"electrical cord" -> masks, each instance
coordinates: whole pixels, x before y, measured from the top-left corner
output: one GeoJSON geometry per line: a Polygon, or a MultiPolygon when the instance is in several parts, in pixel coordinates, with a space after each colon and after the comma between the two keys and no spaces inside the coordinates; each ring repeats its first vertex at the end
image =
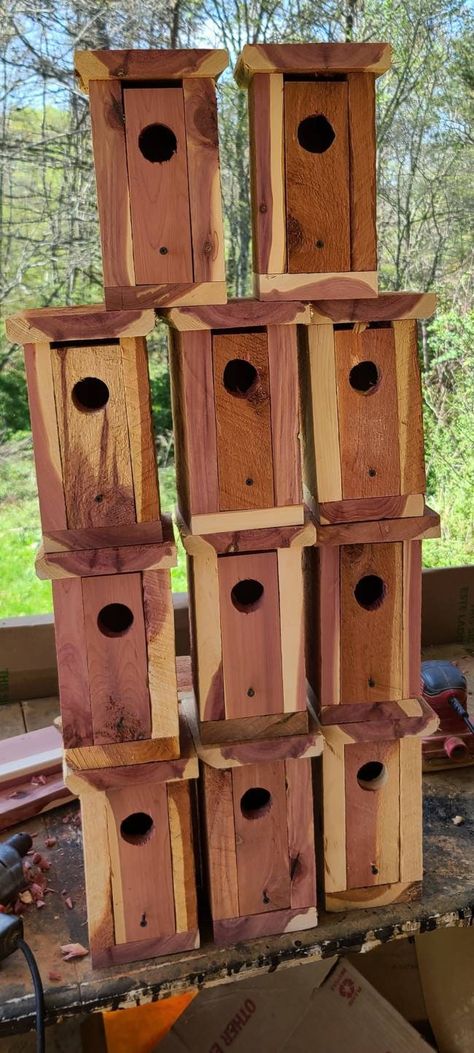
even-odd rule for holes
{"type": "Polygon", "coordinates": [[[45,1017],[44,994],[42,983],[36,960],[29,946],[23,939],[19,939],[17,945],[18,949],[22,951],[29,967],[33,982],[36,1004],[36,1047],[37,1053],[45,1053],[45,1017]]]}
{"type": "Polygon", "coordinates": [[[474,723],[470,720],[469,716],[461,702],[460,702],[456,696],[451,696],[449,699],[449,703],[458,716],[462,718],[466,724],[469,729],[471,733],[474,733],[474,723]]]}

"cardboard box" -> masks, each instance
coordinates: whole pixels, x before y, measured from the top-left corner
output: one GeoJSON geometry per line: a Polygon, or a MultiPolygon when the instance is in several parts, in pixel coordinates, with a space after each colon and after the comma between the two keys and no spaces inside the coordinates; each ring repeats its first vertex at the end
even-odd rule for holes
{"type": "Polygon", "coordinates": [[[474,565],[459,567],[427,569],[423,571],[422,584],[422,645],[426,646],[456,642],[462,644],[468,649],[474,649],[474,565]]]}
{"type": "Polygon", "coordinates": [[[156,1053],[224,1053],[231,1048],[233,1053],[302,1053],[310,1050],[314,1053],[391,1053],[433,1053],[432,1049],[406,1021],[378,993],[346,959],[337,960],[333,958],[322,962],[283,970],[204,990],[187,1008],[163,1041],[156,1046],[156,1053]]]}

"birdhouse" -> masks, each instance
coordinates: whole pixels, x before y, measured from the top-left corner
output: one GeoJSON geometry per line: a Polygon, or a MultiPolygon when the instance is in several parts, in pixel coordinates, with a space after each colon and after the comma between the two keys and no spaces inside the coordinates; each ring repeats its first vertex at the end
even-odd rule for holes
{"type": "MultiPolygon", "coordinates": [[[[177,687],[175,660],[173,609],[169,570],[170,560],[164,555],[160,569],[129,572],[119,567],[114,573],[89,572],[89,576],[61,576],[52,581],[62,729],[67,762],[71,768],[83,770],[128,765],[172,758],[179,756],[177,687]]],[[[69,574],[62,566],[58,573],[69,574]]]]}
{"type": "Polygon", "coordinates": [[[202,807],[208,885],[214,940],[222,946],[277,933],[300,931],[317,925],[314,819],[311,760],[320,754],[323,744],[321,733],[314,731],[309,735],[282,738],[250,743],[234,743],[232,748],[203,745],[198,736],[194,740],[202,766],[202,807]]]}
{"type": "Polygon", "coordinates": [[[306,681],[304,663],[304,613],[302,547],[306,541],[306,528],[288,528],[277,530],[222,533],[204,538],[183,534],[183,542],[189,556],[188,573],[190,588],[192,647],[195,688],[198,698],[201,740],[206,743],[308,733],[306,681]]]}
{"type": "Polygon", "coordinates": [[[226,303],[226,296],[215,82],[229,62],[226,50],[169,50],[76,52],[75,63],[80,87],[89,94],[101,237],[106,307],[110,310],[178,304],[226,303]]]}
{"type": "Polygon", "coordinates": [[[421,383],[418,359],[417,319],[433,314],[436,300],[433,294],[387,293],[373,300],[317,302],[312,305],[312,325],[299,328],[300,352],[304,481],[306,500],[321,523],[339,523],[423,515],[425,480],[421,383]]]}
{"type": "Polygon", "coordinates": [[[100,968],[190,950],[199,946],[193,840],[191,780],[198,777],[197,757],[185,728],[181,727],[180,759],[79,773],[66,768],[65,783],[80,799],[89,939],[93,967],[100,968]]]}
{"type": "MultiPolygon", "coordinates": [[[[439,536],[439,517],[428,512],[421,522],[415,520],[418,540],[385,540],[378,524],[364,524],[357,541],[357,533],[348,536],[347,543],[333,543],[335,538],[324,539],[323,531],[336,528],[319,528],[318,537],[319,547],[306,551],[310,616],[307,643],[307,675],[316,700],[316,707],[321,723],[347,723],[364,719],[398,719],[408,726],[415,722],[417,730],[421,730],[424,710],[420,702],[421,604],[421,538],[439,536]]],[[[401,521],[395,520],[392,525],[395,539],[401,521]]]]}
{"type": "Polygon", "coordinates": [[[245,45],[235,71],[237,83],[249,92],[251,182],[255,292],[261,300],[371,297],[377,294],[375,78],[389,69],[391,52],[388,43],[270,44],[245,45]]]}
{"type": "Polygon", "coordinates": [[[299,441],[299,415],[297,333],[296,322],[309,322],[309,307],[302,304],[264,304],[251,300],[235,300],[223,307],[173,309],[165,313],[170,329],[170,362],[173,397],[179,512],[193,534],[206,534],[231,529],[239,530],[302,524],[304,519],[299,441]]]}
{"type": "Polygon", "coordinates": [[[421,737],[397,737],[396,725],[381,739],[364,740],[364,724],[332,725],[324,729],[325,745],[321,760],[321,783],[322,825],[319,842],[321,855],[320,868],[324,885],[324,906],[327,911],[346,911],[351,909],[384,906],[391,903],[416,899],[420,894],[423,875],[422,854],[422,792],[421,737]]]}
{"type": "Polygon", "coordinates": [[[24,345],[25,361],[41,519],[45,552],[55,552],[62,549],[81,550],[162,542],[163,536],[152,420],[145,335],[154,328],[154,311],[108,312],[100,306],[28,311],[7,320],[8,339],[24,345]]]}

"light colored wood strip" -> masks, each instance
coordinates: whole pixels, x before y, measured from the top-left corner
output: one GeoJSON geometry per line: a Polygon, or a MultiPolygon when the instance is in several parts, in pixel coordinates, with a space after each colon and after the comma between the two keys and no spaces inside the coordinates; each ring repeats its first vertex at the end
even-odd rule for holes
{"type": "Polygon", "coordinates": [[[356,743],[345,746],[346,829],[347,889],[364,888],[374,885],[399,882],[400,876],[400,816],[399,741],[356,743]],[[373,789],[362,788],[358,781],[358,772],[364,773],[367,764],[383,766],[379,779],[364,785],[372,785],[373,789]]]}
{"type": "Polygon", "coordinates": [[[400,491],[402,495],[424,493],[426,488],[422,406],[421,380],[418,356],[417,325],[414,319],[393,322],[398,409],[400,455],[400,491]]]}
{"type": "Polygon", "coordinates": [[[177,782],[167,784],[168,813],[170,836],[176,928],[176,932],[188,932],[198,927],[192,821],[189,783],[177,782]]]}
{"type": "Polygon", "coordinates": [[[349,300],[359,297],[363,298],[376,297],[378,292],[378,275],[376,271],[354,272],[346,272],[281,274],[277,273],[258,274],[254,275],[255,293],[262,301],[301,300],[349,300]]]}
{"type": "Polygon", "coordinates": [[[407,737],[400,740],[400,882],[410,882],[421,881],[423,877],[422,824],[422,743],[420,738],[407,737]]]}
{"type": "Polygon", "coordinates": [[[308,327],[308,345],[312,408],[312,423],[315,449],[317,494],[312,495],[321,502],[342,500],[341,454],[340,449],[336,376],[335,343],[333,326],[328,324],[308,327]]]}
{"type": "Polygon", "coordinates": [[[87,655],[87,644],[81,579],[76,577],[59,582],[54,582],[52,587],[54,611],[54,621],[63,740],[65,749],[93,745],[93,721],[91,705],[91,696],[87,655]]]}
{"type": "MultiPolygon", "coordinates": [[[[124,311],[149,308],[163,308],[210,305],[225,305],[227,301],[227,282],[216,282],[196,283],[188,281],[175,283],[164,282],[134,286],[109,286],[104,288],[104,299],[108,310],[115,311],[124,311]]],[[[371,295],[369,290],[363,295],[371,295]]]]}
{"type": "Polygon", "coordinates": [[[238,883],[232,785],[232,772],[214,769],[204,764],[203,769],[203,785],[205,812],[206,845],[210,900],[213,919],[233,918],[239,915],[238,883]]]}
{"type": "Polygon", "coordinates": [[[376,219],[376,141],[375,118],[375,76],[364,73],[349,73],[348,78],[349,156],[350,174],[351,271],[377,270],[376,219]]]}
{"type": "Polygon", "coordinates": [[[403,584],[402,543],[382,543],[371,545],[357,546],[346,545],[341,548],[341,700],[344,703],[396,701],[404,696],[402,674],[402,596],[403,584]],[[362,606],[356,598],[356,589],[366,605],[362,606]]]}
{"type": "Polygon", "coordinates": [[[263,75],[253,79],[249,89],[250,157],[252,200],[253,245],[254,268],[257,273],[283,273],[286,269],[285,177],[284,164],[283,119],[284,92],[283,77],[278,75],[270,76],[263,75]]]}
{"type": "Polygon", "coordinates": [[[101,238],[104,279],[104,286],[133,286],[135,282],[135,272],[133,258],[132,235],[123,106],[120,82],[95,80],[90,83],[90,107],[101,238]]]}
{"type": "Polygon", "coordinates": [[[186,136],[194,281],[225,281],[224,240],[221,195],[216,95],[214,81],[210,78],[184,78],[183,83],[184,111],[186,136]]]}
{"type": "Polygon", "coordinates": [[[288,840],[291,885],[290,904],[292,909],[314,906],[316,902],[316,868],[311,760],[287,759],[285,763],[287,806],[288,840]]]}
{"type": "Polygon", "coordinates": [[[199,711],[201,720],[221,719],[224,714],[224,695],[222,673],[222,655],[218,566],[217,554],[209,545],[199,556],[193,557],[190,567],[192,633],[193,662],[197,681],[199,711]]]}
{"type": "Polygon", "coordinates": [[[37,480],[41,522],[43,531],[67,528],[67,522],[55,402],[50,348],[48,344],[26,344],[24,350],[27,385],[37,480]]]}
{"type": "Polygon", "coordinates": [[[285,770],[284,761],[250,765],[232,769],[232,780],[240,915],[254,915],[290,907],[291,898],[287,825],[286,815],[285,770]],[[257,803],[262,800],[262,790],[270,797],[260,808],[257,803]]]}
{"type": "Polygon", "coordinates": [[[305,652],[304,625],[304,593],[301,548],[277,549],[281,652],[283,687],[283,711],[287,713],[306,709],[305,652]]]}
{"type": "Polygon", "coordinates": [[[421,665],[422,565],[422,546],[421,541],[403,541],[403,599],[402,622],[402,664],[403,698],[416,697],[420,691],[421,665]]]}
{"type": "Polygon", "coordinates": [[[133,248],[136,284],[193,282],[192,254],[185,124],[182,88],[154,88],[123,88],[123,96],[133,238],[133,248]],[[139,145],[141,132],[156,125],[164,126],[177,140],[168,157],[168,140],[151,143],[152,151],[166,149],[166,159],[158,163],[144,155],[139,145]]]}
{"type": "MultiPolygon", "coordinates": [[[[188,332],[181,337],[171,353],[171,364],[176,394],[174,410],[175,426],[179,432],[183,428],[183,438],[179,445],[185,444],[184,457],[182,448],[180,454],[184,464],[188,497],[189,516],[217,512],[219,506],[217,464],[216,423],[211,331],[188,332]]],[[[181,500],[181,491],[177,494],[181,500]]]]}
{"type": "Polygon", "coordinates": [[[160,519],[160,505],[154,433],[152,423],[150,387],[148,369],[147,347],[145,338],[130,338],[122,337],[121,341],[122,361],[122,370],[129,439],[132,474],[137,523],[149,522],[160,519]]]}
{"type": "Polygon", "coordinates": [[[179,736],[176,665],[175,652],[174,619],[170,576],[169,571],[158,572],[145,571],[142,576],[144,622],[147,652],[148,683],[151,711],[151,737],[155,739],[179,736]]]}
{"type": "MultiPolygon", "coordinates": [[[[313,748],[308,742],[308,733],[309,725],[308,714],[302,711],[295,713],[281,713],[269,716],[246,717],[205,721],[200,728],[201,743],[212,745],[213,763],[216,756],[214,745],[223,762],[215,766],[226,767],[232,764],[232,758],[239,758],[239,764],[261,759],[265,754],[265,759],[278,759],[287,755],[289,737],[293,738],[292,749],[293,755],[300,755],[300,751],[305,753],[305,747],[313,748]]],[[[206,750],[205,758],[211,760],[206,750]]]]}
{"type": "Polygon", "coordinates": [[[323,816],[323,850],[324,872],[323,878],[325,894],[342,891],[347,888],[346,861],[346,804],[344,758],[344,737],[337,728],[329,727],[324,729],[325,744],[322,756],[322,794],[323,816]]]}
{"type": "Polygon", "coordinates": [[[83,844],[86,897],[89,944],[93,960],[106,951],[115,943],[115,931],[112,898],[111,875],[111,861],[108,849],[108,828],[107,817],[108,807],[105,793],[89,790],[80,794],[82,836],[83,844]],[[102,851],[97,850],[98,845],[102,846],[102,851]]]}
{"type": "Polygon", "coordinates": [[[299,409],[297,331],[295,326],[271,326],[267,327],[271,417],[274,496],[275,506],[287,506],[302,502],[302,488],[299,437],[300,424],[299,409]]]}
{"type": "Polygon", "coordinates": [[[179,737],[155,740],[149,739],[112,743],[87,747],[80,747],[66,750],[66,760],[71,769],[79,772],[97,769],[104,769],[152,764],[156,762],[175,760],[180,757],[180,746],[179,737]]]}
{"type": "Polygon", "coordinates": [[[341,594],[340,571],[340,550],[336,547],[319,550],[318,585],[317,593],[320,648],[320,693],[319,701],[321,706],[333,705],[341,703],[341,594]]]}
{"type": "Polygon", "coordinates": [[[304,523],[304,505],[292,505],[284,508],[242,509],[237,511],[221,512],[214,515],[200,515],[192,516],[190,526],[192,533],[198,535],[204,535],[229,531],[242,531],[299,525],[304,523]]]}
{"type": "Polygon", "coordinates": [[[421,882],[408,883],[397,883],[358,889],[325,895],[325,909],[329,912],[346,912],[351,910],[364,909],[387,906],[394,903],[413,903],[421,898],[422,888],[421,882]]]}

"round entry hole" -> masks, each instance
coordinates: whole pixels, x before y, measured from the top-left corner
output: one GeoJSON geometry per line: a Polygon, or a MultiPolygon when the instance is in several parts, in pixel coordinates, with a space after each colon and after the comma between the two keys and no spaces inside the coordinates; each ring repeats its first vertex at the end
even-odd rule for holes
{"type": "Polygon", "coordinates": [[[77,382],[72,389],[72,399],[76,408],[82,412],[92,412],[100,410],[107,404],[109,397],[109,390],[107,386],[101,379],[94,377],[86,377],[77,382]]]}
{"type": "Polygon", "coordinates": [[[154,830],[154,824],[151,816],[143,812],[135,812],[126,817],[122,822],[120,828],[120,833],[123,840],[132,845],[143,845],[149,840],[154,830]]]}
{"type": "Polygon", "coordinates": [[[366,575],[359,580],[355,587],[354,591],[355,599],[360,606],[367,610],[375,610],[379,608],[383,602],[387,591],[387,588],[382,578],[376,575],[366,575]]]}
{"type": "Polygon", "coordinates": [[[112,603],[103,607],[98,614],[97,622],[100,632],[104,635],[110,637],[116,637],[124,635],[130,628],[134,619],[132,611],[126,605],[118,603],[112,603]]]}
{"type": "Polygon", "coordinates": [[[335,138],[335,133],[331,124],[323,114],[317,114],[306,117],[302,120],[298,126],[297,135],[300,146],[307,151],[313,153],[323,153],[329,149],[335,138]]]}
{"type": "Polygon", "coordinates": [[[147,126],[141,131],[138,140],[138,145],[142,154],[148,162],[161,164],[170,160],[177,150],[177,140],[175,134],[168,126],[159,123],[155,123],[147,126]]]}
{"type": "Polygon", "coordinates": [[[357,782],[361,789],[373,791],[380,789],[387,779],[388,775],[387,770],[383,763],[378,761],[369,761],[360,767],[357,773],[357,782]]]}
{"type": "Polygon", "coordinates": [[[264,593],[264,587],[261,582],[254,579],[246,579],[237,582],[231,591],[231,600],[234,607],[239,611],[243,613],[249,613],[257,609],[264,593]]]}
{"type": "Polygon", "coordinates": [[[241,359],[234,359],[229,361],[225,367],[223,375],[223,380],[224,386],[228,392],[236,397],[245,398],[249,396],[256,386],[258,379],[258,373],[254,366],[248,361],[241,359]]]}
{"type": "Polygon", "coordinates": [[[354,366],[350,371],[349,376],[349,382],[352,388],[357,391],[363,393],[369,393],[373,391],[379,383],[380,377],[378,369],[376,365],[373,361],[361,361],[354,366]]]}
{"type": "Polygon", "coordinates": [[[271,794],[267,789],[260,787],[251,787],[243,795],[240,802],[241,811],[244,818],[252,820],[260,818],[270,810],[272,801],[271,794]]]}

